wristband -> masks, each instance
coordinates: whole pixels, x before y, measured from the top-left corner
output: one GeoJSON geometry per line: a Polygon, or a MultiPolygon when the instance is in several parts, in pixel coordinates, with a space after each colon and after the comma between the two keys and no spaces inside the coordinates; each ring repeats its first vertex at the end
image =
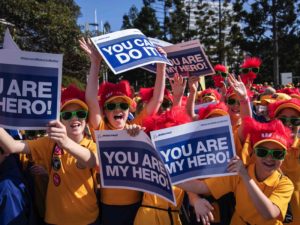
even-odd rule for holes
{"type": "Polygon", "coordinates": [[[249,100],[248,95],[245,99],[241,99],[239,100],[241,104],[248,104],[249,102],[249,100]]]}

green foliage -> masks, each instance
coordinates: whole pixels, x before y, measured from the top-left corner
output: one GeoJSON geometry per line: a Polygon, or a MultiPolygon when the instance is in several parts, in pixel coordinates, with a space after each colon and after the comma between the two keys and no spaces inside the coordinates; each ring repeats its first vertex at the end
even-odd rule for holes
{"type": "Polygon", "coordinates": [[[81,35],[80,27],[77,24],[77,19],[80,14],[80,9],[73,0],[0,0],[0,16],[15,25],[15,31],[13,34],[16,42],[22,50],[53,53],[64,54],[63,63],[63,73],[71,74],[81,80],[83,80],[82,74],[84,74],[87,69],[87,60],[79,48],[78,40],[81,35]]]}

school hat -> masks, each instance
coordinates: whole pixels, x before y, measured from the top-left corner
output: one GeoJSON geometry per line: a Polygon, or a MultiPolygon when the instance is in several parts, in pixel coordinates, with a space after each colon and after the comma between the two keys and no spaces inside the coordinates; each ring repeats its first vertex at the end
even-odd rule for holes
{"type": "Polygon", "coordinates": [[[200,108],[198,114],[198,118],[199,120],[203,119],[207,119],[208,118],[212,115],[216,115],[223,116],[228,115],[228,108],[224,102],[222,102],[215,104],[211,104],[206,107],[202,108],[200,108]]]}
{"type": "Polygon", "coordinates": [[[291,108],[299,112],[300,112],[300,100],[295,98],[290,98],[292,99],[282,101],[278,101],[268,105],[268,109],[270,116],[271,119],[277,118],[276,117],[280,111],[287,108],[291,108]]]}
{"type": "Polygon", "coordinates": [[[212,101],[220,101],[221,97],[221,96],[218,92],[218,91],[214,89],[209,88],[207,89],[206,89],[202,91],[198,94],[198,99],[203,101],[204,99],[208,99],[212,101]]]}
{"type": "MultiPolygon", "coordinates": [[[[151,88],[140,88],[139,93],[139,95],[141,99],[144,103],[148,103],[153,96],[154,91],[154,87],[149,87],[151,88]]],[[[173,97],[169,90],[165,88],[164,93],[164,99],[168,99],[169,101],[173,102],[173,97]]]]}
{"type": "Polygon", "coordinates": [[[285,88],[278,90],[277,89],[277,93],[284,93],[292,97],[293,98],[295,98],[300,99],[300,93],[298,88],[294,88],[290,87],[292,88],[285,88]]]}
{"type": "Polygon", "coordinates": [[[104,82],[100,85],[98,93],[100,99],[99,101],[100,107],[104,108],[105,103],[112,101],[117,98],[121,98],[125,100],[129,105],[130,106],[130,110],[133,111],[134,110],[136,105],[132,98],[130,97],[131,95],[131,91],[129,82],[125,80],[123,80],[116,84],[109,82],[104,82]]]}
{"type": "Polygon", "coordinates": [[[62,88],[61,95],[61,110],[62,112],[63,108],[70,104],[76,104],[81,106],[84,110],[88,111],[88,107],[86,103],[85,102],[85,92],[79,89],[75,84],[72,84],[65,88],[62,88]]]}
{"type": "Polygon", "coordinates": [[[277,120],[272,120],[271,122],[267,123],[261,123],[252,118],[248,117],[246,117],[243,121],[244,126],[243,133],[245,138],[249,133],[250,135],[250,140],[253,147],[254,148],[259,145],[265,142],[273,142],[280,145],[282,147],[286,150],[290,147],[292,142],[290,129],[284,126],[281,121],[277,120]]]}

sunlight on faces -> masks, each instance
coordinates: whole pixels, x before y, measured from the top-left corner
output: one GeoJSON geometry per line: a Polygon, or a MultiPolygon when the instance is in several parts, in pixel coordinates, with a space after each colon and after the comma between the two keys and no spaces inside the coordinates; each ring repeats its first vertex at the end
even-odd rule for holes
{"type": "MultiPolygon", "coordinates": [[[[256,167],[255,165],[256,177],[257,177],[259,181],[261,181],[265,179],[273,173],[274,171],[279,169],[283,161],[284,160],[279,160],[273,159],[272,154],[271,156],[270,154],[265,157],[259,157],[256,155],[255,154],[256,160],[256,167]]],[[[283,147],[277,143],[269,141],[267,141],[262,143],[255,147],[261,147],[267,149],[280,150],[284,151],[283,147]]]]}
{"type": "Polygon", "coordinates": [[[240,106],[239,101],[236,94],[235,94],[233,95],[232,95],[227,99],[226,104],[228,107],[228,112],[230,116],[232,123],[236,123],[233,121],[238,121],[240,118],[240,106]],[[228,104],[228,101],[232,101],[233,100],[236,102],[233,104],[228,104]]]}
{"type": "MultiPolygon", "coordinates": [[[[66,128],[67,133],[69,137],[76,137],[79,135],[80,135],[84,136],[84,132],[86,125],[86,119],[80,119],[76,117],[78,116],[73,116],[71,119],[67,120],[65,120],[61,118],[61,121],[66,128]]],[[[80,105],[71,103],[71,104],[66,105],[60,112],[71,111],[83,110],[83,109],[80,105]]]]}
{"type": "MultiPolygon", "coordinates": [[[[277,119],[284,118],[299,118],[300,116],[300,112],[292,108],[284,108],[286,109],[282,109],[276,116],[277,119]]],[[[286,126],[294,133],[297,131],[297,126],[294,126],[292,125],[290,120],[288,120],[283,124],[286,126]]]]}
{"type": "MultiPolygon", "coordinates": [[[[117,107],[113,110],[108,110],[105,106],[104,111],[105,117],[106,117],[111,126],[112,126],[116,129],[124,129],[126,122],[128,118],[129,112],[129,108],[126,110],[124,110],[119,107],[117,107]]],[[[111,103],[128,103],[124,98],[120,97],[119,97],[117,98],[116,98],[111,101],[108,101],[104,104],[111,103]]]]}

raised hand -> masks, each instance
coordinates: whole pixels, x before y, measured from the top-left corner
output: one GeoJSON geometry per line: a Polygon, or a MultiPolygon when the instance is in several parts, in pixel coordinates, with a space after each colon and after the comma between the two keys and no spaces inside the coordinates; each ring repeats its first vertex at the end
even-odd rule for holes
{"type": "Polygon", "coordinates": [[[198,89],[199,83],[199,78],[196,76],[190,76],[188,79],[188,84],[190,93],[196,93],[198,89]]]}
{"type": "Polygon", "coordinates": [[[242,81],[240,76],[239,75],[237,80],[232,74],[229,74],[228,78],[228,82],[230,86],[231,86],[238,97],[240,99],[246,99],[247,97],[247,90],[243,82],[242,81]]]}
{"type": "Polygon", "coordinates": [[[83,50],[90,59],[91,62],[96,62],[100,63],[102,59],[102,57],[97,50],[93,45],[90,39],[81,38],[79,41],[81,49],[83,50]]]}
{"type": "Polygon", "coordinates": [[[173,95],[175,97],[182,97],[184,93],[186,87],[187,81],[186,79],[185,79],[180,75],[176,73],[173,78],[174,79],[169,79],[170,84],[171,84],[173,95]]]}

